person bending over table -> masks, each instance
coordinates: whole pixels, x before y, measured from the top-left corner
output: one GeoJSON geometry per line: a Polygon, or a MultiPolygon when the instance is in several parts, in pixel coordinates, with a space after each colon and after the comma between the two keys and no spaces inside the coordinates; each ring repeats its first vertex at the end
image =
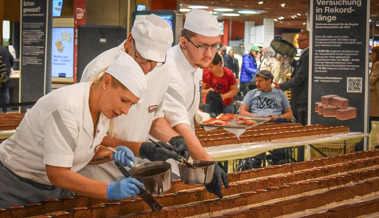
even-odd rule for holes
{"type": "Polygon", "coordinates": [[[131,150],[123,146],[119,146],[114,154],[106,148],[99,144],[108,131],[112,130],[112,119],[128,112],[132,105],[136,104],[143,95],[147,86],[146,78],[138,64],[125,52],[121,52],[105,72],[102,77],[91,83],[79,83],[57,89],[42,97],[38,101],[26,114],[14,134],[0,145],[0,208],[4,208],[43,201],[44,199],[59,198],[76,194],[88,197],[115,200],[136,196],[139,192],[138,187],[143,187],[143,183],[131,178],[123,178],[113,183],[108,183],[90,179],[77,173],[82,168],[88,164],[99,164],[113,159],[125,166],[131,167],[130,161],[134,161],[134,156],[131,150]]]}
{"type": "MultiPolygon", "coordinates": [[[[170,68],[165,64],[167,51],[171,46],[173,41],[173,35],[171,27],[167,21],[154,14],[149,15],[138,16],[134,22],[133,26],[126,40],[118,46],[105,51],[92,60],[85,68],[82,75],[81,82],[87,82],[101,76],[102,69],[106,68],[117,56],[118,52],[123,52],[135,60],[144,73],[147,80],[148,87],[142,99],[133,107],[129,111],[127,115],[120,116],[114,119],[114,129],[113,136],[109,135],[105,136],[101,143],[106,146],[113,147],[117,147],[123,145],[132,150],[137,157],[136,164],[147,161],[166,161],[169,157],[160,151],[165,151],[147,140],[150,136],[155,138],[159,144],[165,146],[165,143],[169,142],[177,153],[188,159],[190,155],[184,138],[171,128],[164,116],[163,109],[163,101],[168,85],[170,77],[170,68]]],[[[93,179],[110,183],[118,180],[124,176],[112,162],[95,165],[88,165],[79,171],[80,174],[93,179]]],[[[175,176],[173,170],[173,178],[177,178],[175,176]]]]}
{"type": "MultiPolygon", "coordinates": [[[[205,151],[194,132],[194,117],[199,108],[200,98],[200,88],[202,77],[203,68],[208,67],[220,47],[219,38],[219,27],[217,19],[207,11],[194,9],[187,13],[183,29],[181,31],[180,43],[169,49],[167,53],[167,63],[171,71],[169,86],[165,95],[164,102],[164,108],[165,116],[172,127],[181,135],[182,135],[187,143],[192,159],[197,160],[213,161],[209,154],[205,151]]],[[[220,167],[216,165],[211,183],[205,185],[206,189],[210,192],[222,198],[222,186],[228,187],[228,178],[226,172],[220,167]]]]}

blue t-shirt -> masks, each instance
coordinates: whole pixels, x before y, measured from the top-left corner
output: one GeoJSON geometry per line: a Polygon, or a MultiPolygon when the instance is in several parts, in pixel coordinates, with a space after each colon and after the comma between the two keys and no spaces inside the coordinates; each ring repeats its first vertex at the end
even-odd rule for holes
{"type": "Polygon", "coordinates": [[[243,100],[243,104],[247,105],[249,108],[249,112],[255,115],[261,116],[263,117],[269,115],[275,116],[283,114],[283,111],[291,107],[288,101],[287,97],[283,91],[279,89],[273,88],[268,92],[264,92],[257,89],[252,90],[247,93],[243,100]]]}

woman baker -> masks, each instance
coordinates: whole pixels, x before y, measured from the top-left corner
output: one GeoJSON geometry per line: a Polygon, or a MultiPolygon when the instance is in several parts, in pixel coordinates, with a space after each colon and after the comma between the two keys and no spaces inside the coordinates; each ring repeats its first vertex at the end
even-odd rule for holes
{"type": "Polygon", "coordinates": [[[127,114],[131,106],[139,101],[146,89],[146,78],[138,64],[125,52],[121,52],[99,79],[91,83],[79,83],[57,89],[39,99],[35,105],[28,111],[13,135],[0,145],[0,208],[22,205],[39,202],[45,199],[59,198],[76,194],[89,197],[116,200],[134,196],[139,193],[138,187],[143,187],[142,183],[132,178],[124,178],[110,184],[90,179],[81,175],[76,172],[88,164],[98,164],[113,160],[130,167],[134,157],[133,153],[127,148],[123,146],[119,146],[114,154],[103,146],[99,145],[106,133],[112,132],[112,119],[123,114],[127,114]]]}

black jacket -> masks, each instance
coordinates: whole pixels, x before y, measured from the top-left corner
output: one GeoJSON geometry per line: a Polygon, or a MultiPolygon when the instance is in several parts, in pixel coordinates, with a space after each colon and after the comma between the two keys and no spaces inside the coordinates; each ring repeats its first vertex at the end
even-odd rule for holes
{"type": "Polygon", "coordinates": [[[280,84],[280,89],[284,91],[285,90],[287,90],[291,88],[291,105],[293,104],[297,105],[306,104],[308,103],[308,86],[309,64],[309,49],[307,49],[301,56],[296,65],[293,73],[291,77],[292,78],[288,80],[284,83],[280,84]]]}
{"type": "Polygon", "coordinates": [[[229,55],[228,54],[227,61],[225,61],[224,66],[232,71],[236,77],[236,79],[239,79],[239,67],[238,60],[235,58],[229,55]]]}
{"type": "Polygon", "coordinates": [[[11,71],[11,67],[12,67],[14,63],[14,59],[10,52],[5,47],[1,46],[0,47],[0,56],[2,57],[2,61],[5,63],[7,70],[7,75],[9,76],[11,71]]]}

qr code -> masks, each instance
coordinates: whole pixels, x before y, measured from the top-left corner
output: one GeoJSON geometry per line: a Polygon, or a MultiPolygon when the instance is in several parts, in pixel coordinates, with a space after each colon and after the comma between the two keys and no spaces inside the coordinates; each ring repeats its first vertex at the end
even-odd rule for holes
{"type": "Polygon", "coordinates": [[[360,77],[347,77],[347,92],[350,93],[362,93],[362,78],[360,77]]]}

